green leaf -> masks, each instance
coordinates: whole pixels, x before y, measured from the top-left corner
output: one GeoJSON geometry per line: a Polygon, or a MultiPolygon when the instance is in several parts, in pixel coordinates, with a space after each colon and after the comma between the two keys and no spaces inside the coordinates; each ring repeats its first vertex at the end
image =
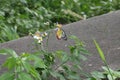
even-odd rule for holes
{"type": "Polygon", "coordinates": [[[85,79],[88,80],[98,80],[92,77],[90,78],[85,79]]]}
{"type": "Polygon", "coordinates": [[[73,35],[71,35],[70,38],[71,39],[75,41],[75,43],[80,44],[81,44],[81,42],[77,36],[73,35]]]}
{"type": "Polygon", "coordinates": [[[65,55],[66,53],[60,50],[58,51],[56,51],[55,54],[60,60],[63,56],[63,52],[65,55]]]}
{"type": "Polygon", "coordinates": [[[100,79],[105,78],[104,74],[101,72],[95,71],[90,74],[92,74],[92,78],[93,77],[97,80],[102,80],[100,79]]]}
{"type": "Polygon", "coordinates": [[[18,79],[21,80],[33,80],[31,76],[27,73],[22,72],[18,74],[18,79]]]}
{"type": "MultiPolygon", "coordinates": [[[[18,33],[17,32],[17,27],[15,25],[15,28],[14,28],[10,26],[9,27],[5,25],[4,24],[4,28],[2,28],[1,33],[2,36],[1,37],[5,40],[9,40],[18,39],[19,37],[18,33]]],[[[13,19],[13,17],[10,17],[12,18],[7,20],[8,23],[12,23],[13,19]],[[12,20],[11,21],[11,19],[12,19],[12,20]]]]}
{"type": "Polygon", "coordinates": [[[17,54],[14,50],[8,49],[2,49],[1,51],[0,49],[0,54],[2,54],[12,56],[15,58],[19,57],[18,56],[17,54]]]}
{"type": "Polygon", "coordinates": [[[1,75],[0,76],[0,80],[14,80],[14,74],[9,72],[6,72],[1,75]]]}
{"type": "Polygon", "coordinates": [[[79,55],[79,59],[82,59],[84,61],[88,59],[83,55],[79,55]]]}
{"type": "Polygon", "coordinates": [[[95,39],[94,42],[94,43],[98,51],[101,58],[105,63],[106,61],[106,60],[103,52],[100,47],[96,41],[95,39]]]}
{"type": "Polygon", "coordinates": [[[102,60],[105,64],[108,70],[110,75],[111,75],[112,80],[115,80],[113,78],[113,74],[111,72],[107,63],[103,52],[100,47],[96,41],[95,39],[94,42],[94,43],[97,49],[102,60]]]}
{"type": "Polygon", "coordinates": [[[66,80],[63,76],[63,75],[59,73],[54,71],[55,72],[51,71],[50,70],[50,74],[54,77],[61,80],[66,80]]]}
{"type": "Polygon", "coordinates": [[[64,55],[62,58],[62,62],[64,63],[64,62],[68,61],[69,57],[68,55],[64,55]]]}
{"type": "Polygon", "coordinates": [[[30,72],[32,66],[27,62],[23,62],[23,65],[24,67],[27,72],[30,72]]]}
{"type": "Polygon", "coordinates": [[[69,46],[71,54],[73,54],[76,48],[76,46],[69,46]]]}
{"type": "Polygon", "coordinates": [[[71,35],[70,38],[73,39],[78,39],[75,35],[71,35]]]}
{"type": "Polygon", "coordinates": [[[35,61],[34,62],[35,67],[45,68],[46,66],[44,62],[40,57],[41,56],[30,55],[30,58],[35,61]]]}
{"type": "Polygon", "coordinates": [[[87,53],[89,53],[88,50],[87,51],[84,47],[80,47],[79,49],[79,53],[80,52],[84,53],[82,54],[91,55],[87,53]]]}
{"type": "Polygon", "coordinates": [[[113,79],[112,77],[109,73],[107,76],[108,80],[114,80],[118,77],[113,76],[113,79]]]}
{"type": "Polygon", "coordinates": [[[40,80],[41,80],[40,74],[36,71],[34,67],[32,67],[30,71],[30,74],[34,77],[40,80]]]}
{"type": "Polygon", "coordinates": [[[9,69],[13,69],[16,65],[16,58],[12,57],[11,57],[7,58],[7,59],[3,65],[4,66],[8,68],[9,69]]]}
{"type": "Polygon", "coordinates": [[[19,0],[23,3],[26,4],[28,2],[25,0],[19,0]]]}
{"type": "Polygon", "coordinates": [[[75,49],[73,54],[77,57],[78,55],[79,57],[79,53],[80,54],[78,49],[75,49]]]}
{"type": "Polygon", "coordinates": [[[5,49],[1,49],[0,52],[0,54],[4,55],[8,55],[8,52],[7,54],[5,49]]]}
{"type": "MultiPolygon", "coordinates": [[[[110,67],[108,71],[107,67],[103,67],[105,66],[102,67],[105,72],[105,74],[109,74],[108,75],[110,74],[109,71],[112,73],[114,78],[116,78],[120,77],[120,72],[118,71],[112,70],[110,67]]],[[[111,77],[110,76],[110,78],[111,78],[111,77]]]]}

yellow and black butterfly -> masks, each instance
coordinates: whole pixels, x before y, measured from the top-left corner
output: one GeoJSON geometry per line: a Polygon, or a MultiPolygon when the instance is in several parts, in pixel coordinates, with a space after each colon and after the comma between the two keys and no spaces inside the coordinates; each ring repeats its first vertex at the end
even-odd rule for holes
{"type": "Polygon", "coordinates": [[[56,36],[58,40],[64,39],[62,40],[67,40],[67,36],[65,32],[62,28],[62,25],[60,24],[55,25],[57,26],[56,36]]]}

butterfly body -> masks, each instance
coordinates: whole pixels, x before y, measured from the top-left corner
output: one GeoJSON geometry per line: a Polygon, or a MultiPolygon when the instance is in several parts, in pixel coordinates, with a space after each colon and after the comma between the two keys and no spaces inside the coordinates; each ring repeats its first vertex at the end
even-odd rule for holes
{"type": "Polygon", "coordinates": [[[56,33],[56,36],[58,40],[64,39],[62,40],[67,40],[67,36],[65,32],[62,28],[62,24],[61,26],[60,24],[56,26],[58,26],[56,33]]]}

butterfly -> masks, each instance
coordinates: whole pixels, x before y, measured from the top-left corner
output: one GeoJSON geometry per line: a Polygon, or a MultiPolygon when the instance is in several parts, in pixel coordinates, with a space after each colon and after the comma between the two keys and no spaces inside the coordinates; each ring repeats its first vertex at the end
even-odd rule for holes
{"type": "Polygon", "coordinates": [[[62,40],[67,40],[67,36],[65,32],[62,28],[62,25],[61,24],[57,24],[57,28],[58,27],[56,32],[56,36],[58,40],[64,39],[62,40]]]}

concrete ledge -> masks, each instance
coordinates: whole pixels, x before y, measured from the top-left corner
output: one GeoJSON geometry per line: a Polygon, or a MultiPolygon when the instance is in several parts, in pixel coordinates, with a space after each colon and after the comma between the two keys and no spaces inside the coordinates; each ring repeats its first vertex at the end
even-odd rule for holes
{"type": "MultiPolygon", "coordinates": [[[[110,12],[110,13],[95,17],[89,19],[76,22],[66,25],[63,27],[66,32],[68,36],[71,35],[71,34],[76,36],[81,40],[85,42],[87,48],[92,55],[90,56],[88,56],[88,61],[82,63],[85,71],[90,72],[96,70],[101,70],[101,66],[103,66],[103,64],[93,43],[93,39],[96,39],[98,43],[99,43],[105,54],[107,59],[107,61],[109,65],[112,69],[116,69],[120,68],[120,11],[116,11],[114,12],[110,12]]],[[[19,53],[24,52],[29,52],[31,53],[35,51],[35,46],[33,43],[32,45],[33,39],[29,36],[25,37],[15,40],[0,44],[0,49],[5,48],[9,48],[13,49],[17,52],[19,53]]],[[[51,34],[49,40],[49,46],[48,46],[50,51],[53,50],[51,51],[59,50],[63,50],[68,51],[67,45],[73,44],[73,41],[68,39],[67,41],[59,40],[56,39],[54,29],[52,34],[51,32],[51,34]]],[[[5,57],[4,57],[0,55],[0,65],[3,62],[5,57]]]]}

